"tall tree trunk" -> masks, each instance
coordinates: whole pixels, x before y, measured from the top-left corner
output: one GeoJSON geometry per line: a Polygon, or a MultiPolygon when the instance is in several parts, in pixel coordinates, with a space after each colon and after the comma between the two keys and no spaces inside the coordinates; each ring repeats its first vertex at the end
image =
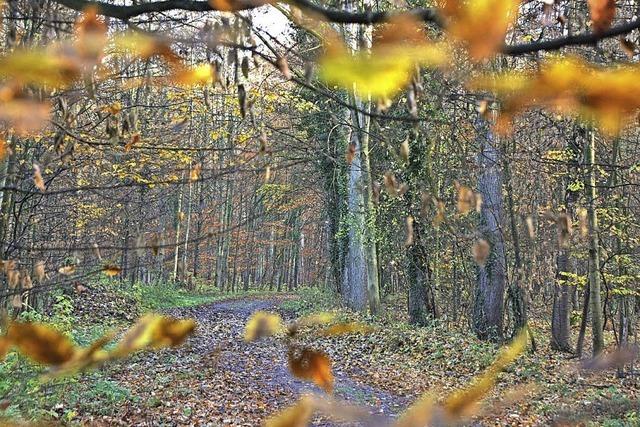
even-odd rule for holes
{"type": "Polygon", "coordinates": [[[589,286],[592,320],[593,355],[597,356],[604,350],[603,321],[601,298],[600,263],[599,232],[598,219],[596,209],[596,186],[595,163],[595,132],[592,130],[589,141],[585,146],[585,162],[588,168],[588,181],[586,186],[588,203],[587,211],[590,235],[589,256],[589,286]]]}
{"type": "MultiPolygon", "coordinates": [[[[511,172],[508,161],[504,161],[504,172],[506,180],[506,192],[511,234],[514,253],[514,259],[512,279],[508,288],[508,296],[511,306],[514,324],[512,334],[514,336],[527,326],[528,320],[526,302],[523,285],[523,269],[517,221],[515,210],[515,205],[513,192],[511,172]]],[[[534,335],[531,335],[532,340],[534,335]]]]}
{"type": "MultiPolygon", "coordinates": [[[[351,143],[354,153],[353,159],[349,167],[349,174],[347,192],[349,220],[350,225],[348,246],[344,277],[345,287],[348,291],[347,300],[348,305],[355,310],[364,311],[368,308],[372,314],[378,314],[380,307],[377,258],[377,251],[373,228],[370,223],[370,218],[373,214],[372,185],[369,150],[369,139],[370,117],[361,111],[370,109],[370,103],[361,101],[352,93],[350,97],[352,105],[357,108],[350,113],[351,127],[355,130],[351,132],[351,143]]],[[[365,50],[371,48],[372,34],[370,28],[365,28],[363,33],[358,34],[358,26],[351,25],[345,32],[347,44],[355,50],[359,48],[365,50]]],[[[355,10],[354,5],[348,1],[347,10],[355,10]]]]}
{"type": "MultiPolygon", "coordinates": [[[[571,344],[570,327],[570,314],[571,302],[570,287],[568,283],[571,274],[575,273],[575,260],[571,257],[570,248],[566,245],[560,245],[556,258],[556,276],[554,286],[551,333],[551,347],[556,350],[573,353],[573,348],[571,344]]],[[[574,141],[569,141],[569,149],[572,154],[566,177],[562,179],[560,184],[561,188],[559,189],[564,207],[563,212],[567,217],[572,218],[574,211],[574,206],[577,196],[576,192],[568,188],[576,166],[576,158],[579,154],[579,150],[574,141]]]]}
{"type": "Polygon", "coordinates": [[[473,327],[477,336],[481,339],[501,341],[503,332],[503,313],[506,267],[502,229],[503,210],[501,156],[495,137],[485,120],[480,115],[476,122],[479,144],[481,150],[478,159],[479,174],[478,181],[478,191],[482,197],[479,231],[483,239],[487,241],[490,247],[490,252],[484,265],[477,265],[477,276],[473,315],[473,327]]]}

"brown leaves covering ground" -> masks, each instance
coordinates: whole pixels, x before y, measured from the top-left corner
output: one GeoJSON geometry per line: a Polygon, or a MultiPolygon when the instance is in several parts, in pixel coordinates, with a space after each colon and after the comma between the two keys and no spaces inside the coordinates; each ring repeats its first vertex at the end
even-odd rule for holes
{"type": "MultiPolygon", "coordinates": [[[[318,387],[292,377],[287,366],[287,348],[278,338],[268,337],[256,342],[247,343],[243,339],[244,326],[252,313],[258,310],[279,311],[286,322],[296,317],[278,307],[284,302],[281,298],[264,300],[239,300],[171,311],[171,315],[196,318],[199,325],[195,336],[178,349],[141,354],[111,367],[111,377],[131,389],[138,402],[124,405],[112,416],[78,414],[86,422],[105,425],[216,425],[257,426],[269,416],[294,404],[303,393],[323,393],[318,387]]],[[[476,340],[467,333],[458,333],[443,326],[419,329],[407,328],[396,318],[381,321],[380,326],[366,332],[324,337],[321,333],[303,334],[299,344],[326,352],[333,362],[336,398],[367,406],[378,414],[397,414],[429,390],[438,399],[459,389],[485,370],[494,359],[497,348],[476,340]]],[[[621,395],[635,403],[640,396],[638,380],[631,378],[622,382],[611,372],[593,374],[579,370],[579,362],[568,360],[566,355],[550,351],[543,337],[548,332],[534,322],[533,329],[539,344],[538,354],[529,354],[499,375],[496,388],[489,396],[488,403],[494,409],[486,409],[478,419],[484,425],[549,425],[555,420],[567,419],[575,421],[601,419],[604,413],[613,410],[605,403],[621,395]]],[[[319,426],[339,425],[316,417],[312,425],[319,426]]],[[[320,333],[325,325],[311,325],[304,328],[317,328],[320,333]]],[[[363,320],[350,314],[349,320],[363,320]]]]}

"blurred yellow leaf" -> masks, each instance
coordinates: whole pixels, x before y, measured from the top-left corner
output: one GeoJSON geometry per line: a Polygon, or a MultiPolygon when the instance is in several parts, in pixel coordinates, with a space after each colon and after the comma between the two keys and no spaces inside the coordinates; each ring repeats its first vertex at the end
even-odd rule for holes
{"type": "Polygon", "coordinates": [[[436,409],[436,401],[433,396],[429,394],[426,394],[419,399],[403,412],[397,422],[393,424],[393,427],[421,427],[430,425],[436,409]]]}
{"type": "Polygon", "coordinates": [[[103,349],[105,345],[112,341],[115,335],[114,333],[109,333],[104,335],[92,343],[89,347],[78,350],[70,360],[58,366],[45,376],[45,378],[52,378],[75,373],[88,368],[96,366],[110,359],[110,355],[107,351],[103,349]]]}
{"type": "Polygon", "coordinates": [[[115,265],[109,264],[103,267],[103,271],[107,276],[112,277],[117,275],[121,273],[122,269],[119,266],[115,265]]]}
{"type": "Polygon", "coordinates": [[[333,336],[354,333],[369,333],[373,331],[373,328],[363,323],[357,322],[346,322],[344,323],[339,323],[331,326],[322,331],[322,335],[329,336],[333,336]]]}
{"type": "Polygon", "coordinates": [[[295,404],[283,410],[266,420],[264,424],[265,427],[306,427],[309,423],[314,409],[311,398],[303,397],[295,404]]]}
{"type": "Polygon", "coordinates": [[[69,57],[54,49],[18,49],[8,54],[0,57],[0,77],[10,79],[18,85],[26,85],[31,84],[41,86],[47,86],[55,88],[64,87],[79,77],[80,73],[79,65],[69,57]]]}
{"type": "Polygon", "coordinates": [[[209,85],[215,82],[215,71],[214,66],[208,63],[204,63],[194,67],[189,68],[180,66],[181,67],[174,67],[174,69],[169,77],[171,81],[181,86],[187,86],[185,87],[196,86],[209,85]]]}
{"type": "Polygon", "coordinates": [[[351,53],[350,49],[341,42],[335,34],[325,35],[326,53],[319,61],[319,77],[328,83],[340,86],[348,90],[354,90],[360,97],[372,96],[376,98],[388,98],[393,96],[409,82],[413,73],[418,65],[436,67],[445,64],[449,57],[443,46],[429,42],[422,30],[422,25],[414,18],[407,15],[402,15],[389,22],[374,42],[370,52],[362,51],[351,53]]]}
{"type": "Polygon", "coordinates": [[[497,52],[504,42],[507,29],[516,20],[520,0],[476,0],[472,1],[454,0],[446,0],[441,8],[442,14],[450,20],[446,30],[453,38],[463,43],[467,48],[472,59],[479,60],[491,56],[497,52]]]}
{"type": "Polygon", "coordinates": [[[107,26],[104,20],[98,16],[98,8],[93,6],[87,8],[76,23],[76,41],[74,45],[78,55],[84,62],[84,65],[90,66],[96,63],[102,57],[107,41],[107,26]]]}
{"type": "Polygon", "coordinates": [[[517,72],[477,79],[469,85],[476,89],[493,91],[501,98],[503,107],[502,114],[498,117],[497,130],[504,132],[510,130],[512,120],[515,115],[530,108],[538,106],[549,107],[559,112],[572,116],[576,115],[585,120],[594,120],[603,132],[609,135],[616,135],[624,124],[640,107],[640,81],[637,77],[640,70],[638,64],[607,68],[591,65],[576,57],[554,58],[544,63],[539,72],[517,72]]]}
{"type": "Polygon", "coordinates": [[[76,352],[76,349],[69,339],[63,334],[49,326],[41,323],[18,322],[14,322],[9,325],[6,338],[13,345],[18,348],[20,352],[35,361],[39,363],[50,365],[60,365],[72,359],[76,352]]]}
{"type": "Polygon", "coordinates": [[[245,341],[249,342],[264,337],[273,335],[283,330],[283,325],[281,317],[277,314],[273,313],[269,313],[262,311],[256,311],[249,319],[245,327],[244,337],[245,341]]]}
{"type": "Polygon", "coordinates": [[[34,170],[33,177],[34,184],[37,189],[43,192],[46,190],[44,180],[42,176],[41,171],[39,165],[35,164],[33,166],[34,170]]]}
{"type": "Polygon", "coordinates": [[[5,357],[9,350],[11,345],[11,342],[7,337],[3,336],[1,337],[0,338],[0,361],[2,361],[5,357]]]}
{"type": "Polygon", "coordinates": [[[159,56],[166,60],[169,64],[178,64],[180,60],[179,56],[173,52],[168,42],[160,37],[136,31],[136,32],[131,31],[114,38],[114,46],[117,51],[121,51],[129,53],[142,59],[148,59],[154,56],[159,56]]]}
{"type": "Polygon", "coordinates": [[[183,320],[154,314],[149,314],[139,319],[134,326],[127,331],[122,339],[118,344],[113,354],[119,357],[134,352],[150,348],[155,348],[155,349],[179,345],[195,330],[196,324],[194,320],[190,319],[183,320]]]}
{"type": "MultiPolygon", "coordinates": [[[[247,3],[243,1],[233,0],[208,0],[209,5],[215,10],[230,12],[234,11],[243,10],[247,8],[247,3]]],[[[253,0],[251,3],[251,7],[259,7],[259,6],[272,3],[270,0],[253,0]]]]}
{"type": "Polygon", "coordinates": [[[0,121],[17,132],[22,135],[28,135],[41,130],[48,122],[50,115],[50,104],[46,102],[41,102],[25,98],[7,99],[6,101],[0,98],[0,121]]]}
{"type": "Polygon", "coordinates": [[[443,405],[446,417],[455,420],[468,415],[477,402],[488,393],[495,384],[498,375],[507,365],[511,363],[521,355],[526,348],[528,339],[528,332],[524,328],[513,341],[513,342],[502,350],[497,358],[487,369],[484,374],[475,380],[470,387],[458,391],[449,396],[445,401],[443,405]]]}
{"type": "Polygon", "coordinates": [[[70,275],[74,273],[75,271],[75,266],[71,265],[67,266],[64,266],[59,268],[58,271],[60,274],[66,275],[70,275]]]}

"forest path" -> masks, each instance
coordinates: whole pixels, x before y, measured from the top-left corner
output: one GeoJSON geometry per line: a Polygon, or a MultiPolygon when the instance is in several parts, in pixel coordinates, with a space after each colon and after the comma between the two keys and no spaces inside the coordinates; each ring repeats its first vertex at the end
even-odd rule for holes
{"type": "MultiPolygon", "coordinates": [[[[130,389],[132,395],[131,404],[124,407],[118,417],[101,420],[109,423],[118,422],[128,425],[220,425],[255,426],[277,410],[294,403],[300,395],[310,392],[322,393],[315,385],[295,379],[288,371],[286,346],[278,339],[268,338],[251,343],[243,342],[244,325],[251,314],[258,310],[279,312],[286,320],[293,317],[281,308],[286,297],[271,298],[246,298],[230,300],[192,307],[167,310],[169,314],[178,317],[191,317],[198,321],[197,332],[181,348],[163,351],[143,353],[115,368],[112,374],[113,378],[130,389]]],[[[377,417],[397,414],[409,403],[406,398],[395,396],[385,391],[354,380],[345,373],[344,368],[334,354],[335,397],[370,408],[371,413],[377,417]]],[[[317,418],[314,426],[328,426],[341,425],[317,418]]],[[[95,423],[101,418],[92,418],[95,423]]]]}

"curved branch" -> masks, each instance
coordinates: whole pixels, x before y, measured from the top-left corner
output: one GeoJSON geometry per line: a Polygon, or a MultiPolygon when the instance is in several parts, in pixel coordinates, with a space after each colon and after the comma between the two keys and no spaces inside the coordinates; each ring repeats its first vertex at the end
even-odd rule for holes
{"type": "Polygon", "coordinates": [[[521,44],[509,45],[504,46],[501,51],[507,55],[515,56],[542,51],[551,51],[558,50],[564,47],[570,46],[587,45],[595,44],[600,41],[605,39],[627,34],[640,27],[640,19],[636,19],[610,28],[606,31],[599,33],[592,32],[579,34],[574,36],[561,37],[554,39],[521,44]]]}
{"type": "MultiPolygon", "coordinates": [[[[117,18],[125,21],[137,16],[149,13],[176,10],[199,12],[214,11],[220,11],[206,0],[165,0],[129,5],[115,5],[103,1],[85,0],[53,0],[58,3],[74,10],[81,11],[89,7],[96,7],[101,15],[117,18]]],[[[288,3],[321,16],[331,22],[338,23],[371,24],[385,22],[399,12],[375,12],[371,11],[355,13],[333,8],[325,8],[309,0],[289,0],[288,3]]],[[[407,12],[426,22],[431,22],[442,27],[440,18],[434,8],[417,8],[407,12]]],[[[259,7],[267,4],[269,0],[235,0],[233,3],[235,10],[247,10],[259,7]]]]}
{"type": "MultiPolygon", "coordinates": [[[[54,0],[55,2],[74,10],[81,11],[91,7],[96,7],[99,14],[119,19],[126,21],[134,17],[149,13],[176,10],[199,12],[213,11],[220,10],[211,6],[208,1],[192,0],[166,0],[135,4],[131,5],[116,5],[101,1],[85,0],[54,0]]],[[[252,9],[265,3],[258,0],[241,0],[237,2],[238,10],[252,9]]]]}
{"type": "MultiPolygon", "coordinates": [[[[335,23],[375,24],[389,21],[392,17],[397,16],[400,12],[375,11],[357,12],[352,12],[331,8],[325,8],[309,0],[288,0],[289,3],[303,9],[320,15],[329,21],[335,23]]],[[[435,8],[415,8],[402,13],[408,13],[425,22],[432,23],[439,27],[443,27],[442,21],[435,8]]]]}

